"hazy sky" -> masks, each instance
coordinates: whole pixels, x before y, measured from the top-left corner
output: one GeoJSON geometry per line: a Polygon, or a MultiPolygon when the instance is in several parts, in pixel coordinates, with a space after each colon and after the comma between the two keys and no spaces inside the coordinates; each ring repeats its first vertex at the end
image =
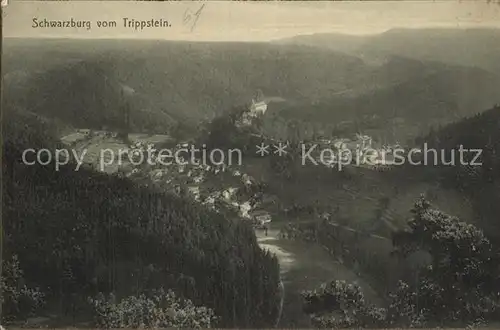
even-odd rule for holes
{"type": "Polygon", "coordinates": [[[4,37],[63,37],[86,38],[150,38],[180,40],[200,40],[262,41],[302,34],[325,32],[336,32],[352,34],[362,34],[379,33],[395,27],[417,28],[422,27],[500,27],[500,6],[479,0],[449,1],[394,1],[308,2],[237,2],[219,1],[197,2],[170,2],[74,1],[52,2],[11,0],[10,4],[4,9],[4,37]],[[73,28],[33,28],[33,18],[52,20],[89,20],[92,24],[90,30],[73,28]],[[164,19],[170,21],[171,27],[146,28],[141,31],[123,27],[123,17],[139,20],[164,19]],[[184,18],[187,10],[196,11],[205,3],[193,31],[190,27],[194,20],[185,25],[184,18]],[[114,20],[118,23],[116,28],[97,28],[97,20],[114,20]]]}

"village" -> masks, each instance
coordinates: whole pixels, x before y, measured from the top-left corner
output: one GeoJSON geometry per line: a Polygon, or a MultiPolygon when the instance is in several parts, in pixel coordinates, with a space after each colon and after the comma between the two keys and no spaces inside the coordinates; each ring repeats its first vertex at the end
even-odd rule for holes
{"type": "MultiPolygon", "coordinates": [[[[272,212],[252,200],[252,196],[242,201],[238,191],[249,191],[258,184],[254,178],[242,172],[242,168],[236,168],[225,163],[216,165],[212,164],[192,163],[181,157],[179,162],[174,162],[168,166],[161,166],[153,160],[159,155],[154,151],[168,145],[172,152],[188,148],[188,144],[184,142],[176,142],[170,137],[166,135],[128,134],[126,140],[118,133],[105,130],[99,131],[81,129],[62,138],[62,141],[76,149],[87,149],[86,160],[87,166],[96,167],[98,163],[103,161],[110,165],[105,170],[110,174],[127,177],[161,186],[165,189],[179,195],[190,196],[197,202],[217,211],[219,204],[232,209],[243,219],[250,221],[255,228],[267,232],[273,219],[272,212]],[[99,160],[99,150],[103,149],[125,151],[115,163],[112,159],[99,160]],[[223,175],[226,182],[228,176],[233,178],[232,183],[218,188],[206,188],[213,177],[223,175]],[[134,162],[138,155],[148,151],[148,157],[154,157],[152,162],[134,162]]],[[[333,139],[320,139],[316,141],[300,141],[307,147],[316,146],[310,155],[322,165],[331,168],[347,165],[361,167],[373,170],[387,170],[394,166],[393,151],[402,148],[399,144],[389,145],[382,145],[369,136],[358,132],[351,137],[340,137],[333,139]],[[355,157],[363,154],[368,151],[372,152],[369,161],[356,161],[355,157]],[[330,153],[320,152],[328,149],[330,153]],[[348,155],[354,159],[347,160],[348,155]]],[[[251,126],[255,119],[265,115],[268,110],[269,104],[260,92],[249,104],[248,111],[244,112],[237,126],[251,126]]]]}
{"type": "MultiPolygon", "coordinates": [[[[388,169],[395,164],[395,151],[404,151],[403,147],[397,142],[393,144],[383,144],[377,141],[372,137],[359,132],[350,137],[339,137],[332,139],[323,139],[308,141],[301,141],[298,143],[306,149],[311,148],[316,149],[312,153],[319,163],[328,167],[337,167],[339,163],[365,167],[378,170],[383,169],[388,169]],[[325,155],[325,151],[331,151],[329,155],[325,155]]],[[[244,113],[241,120],[238,124],[242,126],[251,126],[254,120],[259,117],[264,116],[268,109],[268,105],[261,91],[258,91],[257,97],[252,99],[249,111],[244,113]]],[[[285,143],[289,144],[289,140],[285,143]]],[[[282,141],[275,141],[281,143],[282,141]]]]}

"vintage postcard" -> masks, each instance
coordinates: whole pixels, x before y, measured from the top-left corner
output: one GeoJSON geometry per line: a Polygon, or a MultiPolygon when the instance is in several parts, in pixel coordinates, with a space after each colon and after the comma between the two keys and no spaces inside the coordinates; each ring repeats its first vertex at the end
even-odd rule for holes
{"type": "Polygon", "coordinates": [[[249,2],[209,1],[142,2],[2,1],[2,229],[1,323],[4,328],[306,328],[500,328],[500,4],[485,1],[419,1],[249,2]]]}

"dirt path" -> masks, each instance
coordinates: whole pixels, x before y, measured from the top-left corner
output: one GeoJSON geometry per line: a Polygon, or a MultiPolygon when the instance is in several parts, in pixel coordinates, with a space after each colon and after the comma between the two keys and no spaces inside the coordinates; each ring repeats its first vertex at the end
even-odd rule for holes
{"type": "Polygon", "coordinates": [[[276,255],[280,263],[282,279],[284,284],[284,294],[283,309],[279,326],[281,328],[298,328],[310,328],[311,326],[308,315],[302,313],[302,299],[300,295],[300,291],[314,289],[319,287],[323,283],[334,279],[352,282],[357,282],[363,289],[367,300],[375,304],[382,303],[375,292],[368,284],[363,281],[352,271],[337,261],[327,252],[317,244],[294,240],[283,239],[278,237],[279,229],[270,229],[267,237],[261,229],[256,231],[259,244],[263,249],[267,249],[276,255]]]}

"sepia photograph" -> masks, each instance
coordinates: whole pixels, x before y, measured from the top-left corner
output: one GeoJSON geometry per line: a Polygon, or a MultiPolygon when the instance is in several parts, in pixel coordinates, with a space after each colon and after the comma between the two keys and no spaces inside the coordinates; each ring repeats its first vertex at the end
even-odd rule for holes
{"type": "Polygon", "coordinates": [[[425,328],[500,329],[500,5],[493,1],[165,1],[20,1],[2,1],[1,127],[1,209],[0,328],[5,329],[285,328],[382,329],[425,328]]]}

